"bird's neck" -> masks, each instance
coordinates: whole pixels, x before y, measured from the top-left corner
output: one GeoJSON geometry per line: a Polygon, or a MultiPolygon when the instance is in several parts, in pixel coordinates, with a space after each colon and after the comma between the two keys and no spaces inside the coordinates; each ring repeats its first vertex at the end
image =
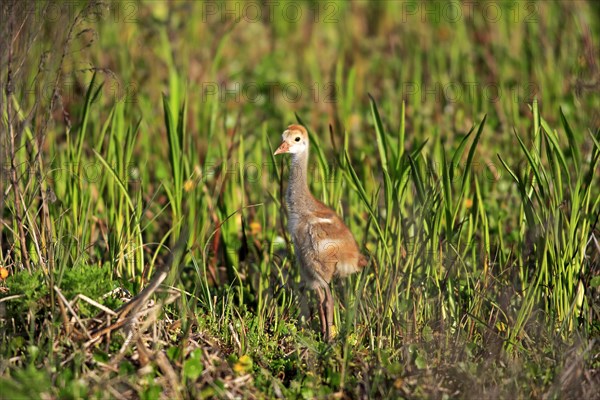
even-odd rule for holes
{"type": "Polygon", "coordinates": [[[310,208],[310,204],[313,198],[308,188],[307,178],[308,172],[308,151],[301,152],[303,153],[292,154],[291,158],[287,199],[289,211],[294,213],[298,213],[310,208]]]}

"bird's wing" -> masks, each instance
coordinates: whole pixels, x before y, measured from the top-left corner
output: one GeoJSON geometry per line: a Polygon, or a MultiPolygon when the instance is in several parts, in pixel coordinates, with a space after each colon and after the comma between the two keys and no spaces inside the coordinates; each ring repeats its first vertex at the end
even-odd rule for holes
{"type": "Polygon", "coordinates": [[[327,209],[317,211],[312,214],[312,218],[306,221],[308,237],[312,251],[321,263],[334,265],[345,255],[348,246],[353,246],[354,240],[350,232],[341,219],[332,211],[327,209]]]}

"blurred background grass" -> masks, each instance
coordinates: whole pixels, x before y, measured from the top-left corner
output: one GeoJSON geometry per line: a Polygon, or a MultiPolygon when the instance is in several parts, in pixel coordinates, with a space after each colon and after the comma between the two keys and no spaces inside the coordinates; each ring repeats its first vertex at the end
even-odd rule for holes
{"type": "MultiPolygon", "coordinates": [[[[127,1],[119,2],[10,2],[3,3],[2,50],[2,202],[1,263],[11,274],[2,287],[17,299],[4,301],[2,336],[2,373],[13,394],[49,390],[26,387],[26,380],[57,378],[51,367],[66,362],[75,376],[82,373],[81,361],[69,362],[49,349],[60,332],[58,317],[51,330],[44,310],[57,310],[55,285],[71,297],[81,293],[100,300],[102,286],[138,292],[165,260],[184,226],[190,227],[185,262],[172,286],[186,292],[156,323],[163,330],[163,347],[181,348],[181,354],[168,353],[182,387],[168,380],[163,370],[152,375],[166,393],[221,396],[250,393],[257,388],[266,396],[324,396],[336,393],[354,397],[520,396],[525,397],[592,395],[597,384],[598,284],[598,130],[600,126],[599,5],[583,1],[370,2],[318,1],[239,2],[127,1]],[[324,346],[308,330],[297,331],[297,274],[286,239],[281,193],[286,166],[270,157],[284,127],[300,118],[313,135],[310,182],[315,195],[339,211],[373,260],[371,270],[337,288],[337,322],[345,326],[336,346],[324,346]],[[200,357],[185,347],[199,336],[212,339],[200,357]],[[197,362],[210,372],[194,380],[184,372],[197,362]],[[246,374],[252,377],[237,390],[227,378],[246,374]],[[211,370],[209,359],[213,356],[232,368],[211,370]],[[42,364],[50,370],[38,376],[26,368],[42,364]],[[42,349],[43,356],[31,356],[31,345],[42,349]],[[102,280],[104,285],[84,285],[91,280],[102,280]],[[182,327],[164,328],[171,319],[182,327]]],[[[69,376],[53,393],[96,393],[94,387],[82,388],[69,376]]],[[[156,387],[125,372],[140,396],[152,394],[156,387]]]]}

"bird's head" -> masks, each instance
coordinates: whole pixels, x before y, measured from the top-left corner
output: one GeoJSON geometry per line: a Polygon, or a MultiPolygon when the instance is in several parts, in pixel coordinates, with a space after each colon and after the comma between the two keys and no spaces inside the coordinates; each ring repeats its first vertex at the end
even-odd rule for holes
{"type": "Polygon", "coordinates": [[[308,133],[304,127],[300,125],[289,125],[287,129],[283,132],[282,137],[282,143],[277,149],[274,154],[275,155],[286,153],[296,154],[304,152],[308,149],[309,142],[308,133]]]}

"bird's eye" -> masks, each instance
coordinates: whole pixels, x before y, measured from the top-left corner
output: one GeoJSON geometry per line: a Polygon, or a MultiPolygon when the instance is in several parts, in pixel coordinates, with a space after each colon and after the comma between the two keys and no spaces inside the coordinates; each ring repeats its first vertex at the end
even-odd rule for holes
{"type": "Polygon", "coordinates": [[[295,142],[299,142],[300,141],[300,137],[296,137],[295,140],[295,142]]]}

